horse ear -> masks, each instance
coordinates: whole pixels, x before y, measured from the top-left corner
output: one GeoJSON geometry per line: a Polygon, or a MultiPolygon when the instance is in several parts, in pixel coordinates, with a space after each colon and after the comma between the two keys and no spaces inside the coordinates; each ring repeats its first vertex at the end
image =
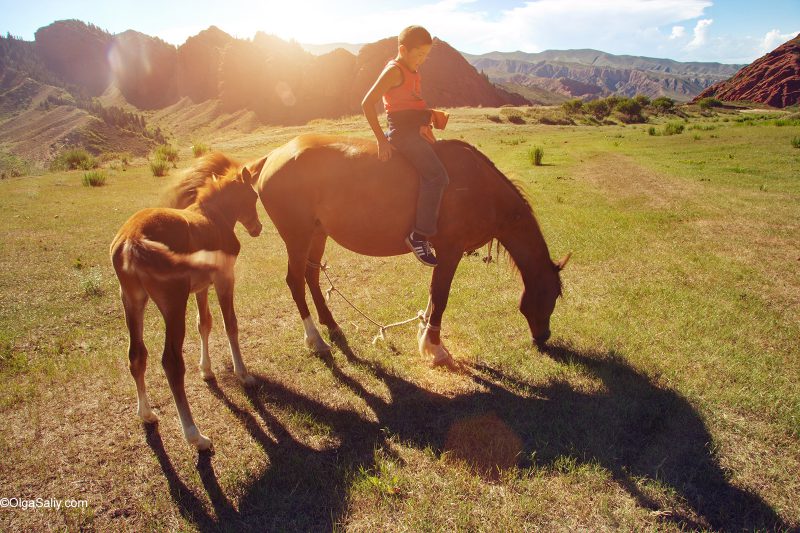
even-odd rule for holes
{"type": "Polygon", "coordinates": [[[248,168],[246,166],[242,168],[242,172],[241,173],[243,181],[247,184],[251,184],[252,180],[251,174],[248,168]]]}
{"type": "Polygon", "coordinates": [[[565,267],[571,256],[571,252],[569,252],[569,253],[556,263],[555,264],[555,265],[559,271],[563,270],[565,267]]]}

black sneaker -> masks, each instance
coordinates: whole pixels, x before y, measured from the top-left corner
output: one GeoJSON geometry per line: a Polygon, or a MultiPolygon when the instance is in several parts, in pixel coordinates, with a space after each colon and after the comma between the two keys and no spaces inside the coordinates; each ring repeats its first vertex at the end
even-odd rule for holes
{"type": "Polygon", "coordinates": [[[426,266],[435,267],[437,264],[437,260],[428,241],[424,239],[419,239],[415,238],[415,234],[413,232],[406,238],[405,242],[418,260],[426,266]]]}

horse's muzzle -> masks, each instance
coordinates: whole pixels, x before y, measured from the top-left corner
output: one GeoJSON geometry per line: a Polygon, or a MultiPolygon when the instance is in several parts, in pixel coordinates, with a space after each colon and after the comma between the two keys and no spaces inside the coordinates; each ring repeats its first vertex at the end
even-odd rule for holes
{"type": "Polygon", "coordinates": [[[257,221],[253,224],[249,224],[251,225],[246,226],[246,228],[250,236],[255,237],[259,236],[262,230],[263,225],[259,222],[257,221]]]}
{"type": "Polygon", "coordinates": [[[539,348],[543,348],[551,336],[551,332],[549,329],[541,335],[533,339],[534,344],[539,348]]]}

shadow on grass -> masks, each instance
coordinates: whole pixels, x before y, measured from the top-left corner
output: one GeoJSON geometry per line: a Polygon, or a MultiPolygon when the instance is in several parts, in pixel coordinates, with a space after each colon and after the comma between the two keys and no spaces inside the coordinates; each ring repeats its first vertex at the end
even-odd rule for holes
{"type": "MultiPolygon", "coordinates": [[[[267,456],[270,464],[262,476],[246,486],[237,511],[221,491],[209,460],[198,465],[203,483],[220,520],[213,520],[177,476],[161,446],[150,443],[169,482],[170,492],[182,514],[200,529],[331,530],[341,526],[347,510],[348,489],[353,473],[374,467],[374,450],[379,448],[388,454],[387,435],[394,435],[405,444],[442,451],[451,450],[454,430],[469,420],[480,421],[472,426],[472,436],[489,443],[503,434],[511,435],[514,462],[519,466],[556,469],[565,456],[576,462],[600,465],[643,507],[658,513],[659,518],[686,528],[711,528],[724,531],[789,529],[760,497],[731,485],[714,456],[712,438],[695,409],[679,394],[657,386],[615,354],[580,353],[557,345],[546,352],[551,358],[602,382],[602,392],[581,392],[567,382],[531,384],[486,365],[472,365],[470,375],[484,390],[446,398],[388,372],[382,365],[360,359],[343,338],[334,342],[348,360],[383,382],[391,394],[389,402],[377,397],[341,369],[329,354],[318,357],[341,384],[363,399],[374,412],[378,421],[368,420],[349,410],[334,408],[267,377],[258,377],[258,386],[248,393],[248,405],[238,405],[212,380],[210,390],[238,419],[267,456]],[[270,411],[270,407],[304,413],[332,428],[337,446],[319,451],[297,440],[270,411]],[[648,479],[670,488],[686,503],[665,511],[642,487],[648,479]]],[[[460,457],[470,462],[469,451],[460,457]]]]}

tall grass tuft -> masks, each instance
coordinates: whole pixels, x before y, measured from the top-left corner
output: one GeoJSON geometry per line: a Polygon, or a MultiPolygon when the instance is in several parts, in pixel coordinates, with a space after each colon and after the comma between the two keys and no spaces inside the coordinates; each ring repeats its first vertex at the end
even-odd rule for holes
{"type": "Polygon", "coordinates": [[[68,149],[58,155],[51,165],[51,170],[76,170],[74,169],[90,170],[98,166],[97,160],[84,149],[68,149]]]}
{"type": "Polygon", "coordinates": [[[532,165],[541,167],[544,153],[543,147],[535,146],[528,149],[528,158],[532,165]]]}
{"type": "Polygon", "coordinates": [[[677,122],[670,122],[665,125],[663,135],[672,135],[681,134],[684,130],[684,124],[677,122]]]}
{"type": "Polygon", "coordinates": [[[204,143],[200,142],[195,142],[197,143],[193,143],[192,148],[193,156],[196,158],[200,157],[209,151],[209,146],[204,143]]]}
{"type": "Polygon", "coordinates": [[[155,159],[159,159],[173,164],[174,168],[178,166],[176,164],[179,159],[178,153],[176,148],[170,145],[165,144],[156,148],[154,152],[155,159]]]}
{"type": "Polygon", "coordinates": [[[84,173],[82,181],[84,186],[99,187],[105,185],[107,178],[105,172],[101,171],[92,171],[84,173]]]}
{"type": "Polygon", "coordinates": [[[791,142],[792,146],[795,148],[800,148],[800,137],[794,137],[791,142]]]}
{"type": "Polygon", "coordinates": [[[656,129],[654,126],[650,126],[647,131],[648,133],[648,135],[653,136],[657,135],[656,129]]]}
{"type": "Polygon", "coordinates": [[[169,163],[162,159],[158,158],[150,162],[150,168],[153,176],[157,177],[161,177],[167,175],[169,170],[169,163]]]}

